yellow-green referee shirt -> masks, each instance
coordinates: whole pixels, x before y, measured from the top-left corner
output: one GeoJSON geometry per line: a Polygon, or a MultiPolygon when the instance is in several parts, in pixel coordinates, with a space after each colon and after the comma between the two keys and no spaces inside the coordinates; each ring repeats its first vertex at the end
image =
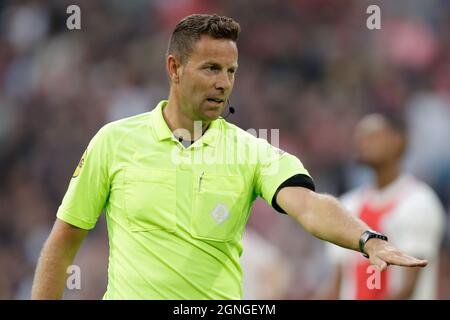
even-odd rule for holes
{"type": "Polygon", "coordinates": [[[176,139],[164,120],[162,112],[168,101],[161,101],[155,109],[149,112],[107,124],[93,138],[74,173],[57,215],[60,220],[84,229],[92,229],[104,207],[106,211],[110,251],[108,273],[108,285],[104,299],[242,299],[242,273],[239,262],[242,251],[241,239],[253,201],[259,195],[272,205],[275,193],[281,184],[295,175],[309,178],[309,174],[297,158],[270,145],[266,140],[257,138],[220,118],[212,122],[203,136],[187,149],[176,139]]]}

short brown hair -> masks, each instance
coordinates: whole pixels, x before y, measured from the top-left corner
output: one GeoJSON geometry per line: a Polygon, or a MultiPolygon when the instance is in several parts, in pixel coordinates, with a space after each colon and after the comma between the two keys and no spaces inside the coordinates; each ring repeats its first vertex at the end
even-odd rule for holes
{"type": "Polygon", "coordinates": [[[237,42],[240,31],[240,25],[231,18],[223,16],[203,14],[193,14],[182,19],[176,26],[171,36],[167,51],[167,55],[171,54],[174,55],[181,60],[181,63],[185,63],[189,57],[193,49],[195,42],[199,40],[202,35],[207,35],[217,39],[228,39],[237,42]]]}

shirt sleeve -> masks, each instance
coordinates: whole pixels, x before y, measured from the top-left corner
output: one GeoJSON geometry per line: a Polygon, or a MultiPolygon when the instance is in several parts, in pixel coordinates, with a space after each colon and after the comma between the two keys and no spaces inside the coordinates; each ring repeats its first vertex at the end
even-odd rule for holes
{"type": "Polygon", "coordinates": [[[272,206],[272,201],[275,194],[280,185],[291,177],[298,175],[302,175],[311,178],[310,175],[298,158],[282,150],[271,145],[265,139],[258,139],[258,162],[256,170],[255,185],[255,191],[257,195],[262,197],[268,204],[272,206]]]}
{"type": "Polygon", "coordinates": [[[277,189],[272,199],[272,207],[277,211],[281,213],[286,214],[286,213],[278,204],[276,200],[277,199],[277,195],[279,191],[286,187],[302,187],[315,191],[315,185],[311,177],[307,175],[301,174],[296,174],[283,182],[277,189]]]}
{"type": "Polygon", "coordinates": [[[437,198],[432,191],[426,192],[418,193],[407,202],[405,202],[402,212],[401,221],[398,221],[396,229],[391,231],[394,244],[407,253],[414,256],[425,259],[432,259],[439,254],[440,245],[443,237],[445,221],[444,212],[442,206],[437,198]]]}
{"type": "Polygon", "coordinates": [[[89,144],[73,174],[67,191],[57,212],[57,217],[66,222],[77,227],[88,230],[92,229],[95,225],[109,196],[110,184],[108,168],[110,162],[108,156],[109,156],[107,138],[107,133],[104,126],[93,138],[89,144]]]}

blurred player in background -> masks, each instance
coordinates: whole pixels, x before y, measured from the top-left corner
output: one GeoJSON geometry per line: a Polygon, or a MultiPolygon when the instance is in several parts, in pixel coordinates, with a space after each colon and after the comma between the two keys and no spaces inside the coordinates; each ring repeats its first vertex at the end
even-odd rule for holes
{"type": "Polygon", "coordinates": [[[243,271],[243,299],[247,300],[274,300],[283,299],[287,296],[289,287],[294,280],[293,268],[289,261],[288,257],[275,245],[260,235],[251,227],[247,225],[243,238],[243,245],[245,249],[245,253],[241,258],[241,263],[243,271]]]}
{"type": "Polygon", "coordinates": [[[380,275],[381,285],[371,289],[370,282],[373,275],[367,262],[362,256],[330,244],[329,251],[333,263],[334,275],[326,298],[335,299],[435,299],[437,294],[439,255],[439,250],[445,227],[445,216],[440,202],[430,187],[412,176],[401,173],[401,163],[406,147],[406,128],[402,120],[387,114],[372,114],[364,117],[356,127],[355,138],[355,145],[358,161],[372,169],[375,175],[375,185],[364,186],[351,191],[342,197],[342,204],[372,228],[388,235],[393,244],[408,253],[430,261],[426,269],[391,267],[380,275]]]}

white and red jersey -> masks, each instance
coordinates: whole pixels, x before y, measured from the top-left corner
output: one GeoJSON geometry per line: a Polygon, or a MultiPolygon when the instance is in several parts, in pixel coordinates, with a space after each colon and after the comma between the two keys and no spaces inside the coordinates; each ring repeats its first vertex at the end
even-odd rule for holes
{"type": "MultiPolygon", "coordinates": [[[[413,177],[405,174],[388,186],[380,190],[370,187],[364,187],[356,189],[344,195],[341,199],[342,203],[351,213],[356,215],[368,224],[370,228],[383,233],[387,235],[391,243],[408,254],[428,260],[429,265],[420,271],[419,276],[412,299],[435,299],[437,294],[439,248],[442,240],[445,228],[445,217],[443,208],[438,198],[429,186],[413,177]]],[[[342,272],[340,299],[383,299],[397,290],[402,286],[404,268],[390,265],[387,270],[381,274],[381,285],[376,288],[367,285],[368,279],[373,273],[368,270],[369,260],[363,257],[360,253],[330,244],[328,250],[334,263],[340,263],[342,272]]]]}

